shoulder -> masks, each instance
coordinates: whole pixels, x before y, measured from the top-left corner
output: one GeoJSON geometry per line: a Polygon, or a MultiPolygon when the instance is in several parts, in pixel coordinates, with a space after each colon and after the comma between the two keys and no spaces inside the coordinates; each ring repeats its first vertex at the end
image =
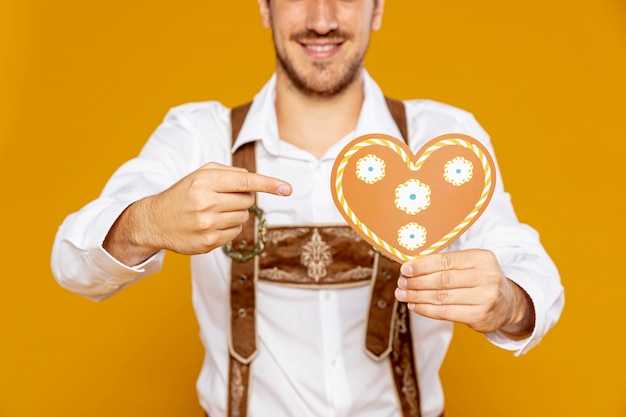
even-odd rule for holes
{"type": "Polygon", "coordinates": [[[168,111],[159,129],[182,143],[187,141],[186,146],[197,146],[209,152],[215,152],[215,147],[221,150],[230,149],[230,109],[218,101],[204,101],[187,103],[173,107],[168,111]]]}
{"type": "Polygon", "coordinates": [[[404,100],[409,131],[413,143],[421,143],[441,135],[451,133],[462,133],[474,137],[482,142],[487,143],[490,141],[487,133],[479,123],[471,112],[452,105],[432,100],[424,99],[415,99],[411,100],[404,100]]]}
{"type": "Polygon", "coordinates": [[[228,163],[230,156],[230,109],[216,101],[187,103],[170,108],[161,123],[152,134],[142,150],[141,156],[149,159],[171,163],[172,168],[184,174],[210,161],[222,163],[228,163]]]}
{"type": "Polygon", "coordinates": [[[230,109],[218,101],[203,101],[201,102],[192,102],[179,105],[171,108],[165,116],[164,123],[175,123],[179,124],[183,127],[193,130],[198,130],[206,132],[209,127],[209,131],[221,127],[228,127],[229,121],[230,109]]]}
{"type": "Polygon", "coordinates": [[[411,100],[405,100],[404,102],[407,114],[407,117],[414,119],[415,118],[430,118],[439,119],[448,123],[466,120],[473,117],[472,113],[458,107],[448,104],[432,100],[424,99],[413,99],[411,100]]]}

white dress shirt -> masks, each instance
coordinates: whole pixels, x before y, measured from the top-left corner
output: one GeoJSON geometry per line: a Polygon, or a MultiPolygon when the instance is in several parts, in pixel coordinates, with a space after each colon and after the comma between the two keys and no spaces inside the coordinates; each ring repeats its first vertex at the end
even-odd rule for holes
{"type": "MultiPolygon", "coordinates": [[[[276,80],[274,75],[256,96],[235,144],[231,147],[229,109],[216,102],[191,103],[172,109],[150,138],[138,157],[124,164],[110,179],[99,198],[67,218],[58,231],[52,254],[52,270],[62,286],[95,300],[103,300],[130,284],[158,271],[164,258],[161,252],[137,267],[128,267],[115,260],[102,247],[102,242],[115,219],[132,202],[165,189],[187,174],[210,161],[229,164],[233,150],[246,142],[257,140],[257,172],[287,180],[293,187],[293,194],[287,198],[259,193],[257,203],[265,211],[269,226],[346,224],[330,196],[330,173],[339,151],[351,140],[363,134],[380,133],[401,137],[376,83],[364,73],[365,97],[356,129],[333,146],[319,159],[279,138],[274,104],[276,80]]],[[[301,289],[260,282],[257,286],[257,309],[258,355],[253,362],[249,404],[249,417],[368,417],[401,416],[388,362],[374,362],[364,351],[365,323],[370,295],[370,286],[335,289],[301,289]]],[[[486,336],[494,343],[519,355],[537,344],[559,317],[563,306],[563,292],[557,270],[543,249],[534,230],[518,222],[498,172],[494,196],[483,216],[451,246],[450,251],[465,248],[486,248],[495,252],[505,274],[529,293],[536,311],[535,331],[530,338],[513,342],[497,332],[486,336]]],[[[220,249],[192,258],[193,302],[206,352],[197,387],[201,404],[211,417],[224,416],[226,411],[229,350],[228,341],[229,260],[220,249]]],[[[438,374],[452,335],[453,324],[412,315],[412,326],[423,417],[437,417],[443,409],[443,395],[438,374]]],[[[478,139],[494,154],[488,136],[471,114],[453,107],[427,100],[405,101],[411,147],[415,152],[428,140],[445,133],[463,133],[478,139]]]]}

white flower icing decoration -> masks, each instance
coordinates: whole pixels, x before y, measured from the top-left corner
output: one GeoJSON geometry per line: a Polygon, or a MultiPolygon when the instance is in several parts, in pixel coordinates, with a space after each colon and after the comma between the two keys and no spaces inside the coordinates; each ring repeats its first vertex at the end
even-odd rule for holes
{"type": "Polygon", "coordinates": [[[426,209],[430,204],[430,197],[431,191],[429,186],[416,179],[411,179],[404,183],[397,186],[395,190],[395,204],[397,208],[411,215],[417,214],[419,212],[426,209]]]}
{"type": "Polygon", "coordinates": [[[416,223],[413,222],[406,225],[399,229],[398,234],[398,243],[409,250],[413,250],[417,249],[425,244],[426,240],[427,231],[424,227],[416,223]]]}
{"type": "Polygon", "coordinates": [[[459,186],[471,180],[473,176],[473,164],[469,161],[462,157],[457,157],[449,161],[445,164],[444,171],[444,177],[447,182],[452,184],[456,186],[459,186]]]}
{"type": "Polygon", "coordinates": [[[358,178],[368,184],[372,184],[384,178],[386,165],[384,160],[372,154],[369,154],[359,159],[356,164],[356,173],[358,178]]]}

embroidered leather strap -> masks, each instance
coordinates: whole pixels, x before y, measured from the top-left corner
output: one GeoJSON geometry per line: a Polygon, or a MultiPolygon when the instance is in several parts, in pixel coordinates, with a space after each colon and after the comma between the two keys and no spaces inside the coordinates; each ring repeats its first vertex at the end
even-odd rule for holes
{"type": "MultiPolygon", "coordinates": [[[[256,356],[257,350],[256,341],[257,337],[255,315],[255,290],[256,278],[254,272],[255,257],[247,262],[241,263],[231,261],[231,273],[229,347],[230,355],[229,368],[228,405],[228,416],[233,417],[243,417],[247,416],[248,400],[248,393],[251,361],[256,356]]],[[[250,250],[254,247],[256,224],[256,216],[250,215],[247,222],[243,225],[242,232],[232,243],[234,249],[243,252],[250,250]]],[[[232,156],[232,165],[246,168],[252,172],[256,172],[256,165],[253,141],[243,145],[232,156]]],[[[242,126],[251,105],[251,103],[231,109],[231,135],[233,145],[242,126]]]]}
{"type": "MultiPolygon", "coordinates": [[[[254,313],[255,309],[255,293],[254,258],[247,262],[231,262],[231,303],[230,318],[231,322],[230,341],[230,354],[241,362],[248,365],[256,354],[256,330],[254,313]]],[[[233,248],[241,252],[252,250],[254,246],[257,217],[251,214],[243,226],[241,234],[232,242],[233,248]]],[[[250,142],[243,145],[232,157],[232,165],[238,167],[244,167],[252,172],[256,172],[256,165],[254,149],[254,142],[250,142]]],[[[231,124],[233,144],[241,128],[251,104],[251,103],[236,108],[231,111],[231,124]]]]}
{"type": "Polygon", "coordinates": [[[408,144],[408,125],[406,117],[406,112],[404,104],[402,101],[396,100],[385,96],[386,103],[391,115],[400,131],[403,140],[408,144]]]}
{"type": "Polygon", "coordinates": [[[403,415],[405,417],[421,417],[420,404],[420,394],[417,376],[416,362],[413,352],[413,342],[411,334],[410,320],[411,314],[405,303],[395,303],[396,316],[394,321],[393,338],[393,345],[390,357],[390,365],[403,415]]]}

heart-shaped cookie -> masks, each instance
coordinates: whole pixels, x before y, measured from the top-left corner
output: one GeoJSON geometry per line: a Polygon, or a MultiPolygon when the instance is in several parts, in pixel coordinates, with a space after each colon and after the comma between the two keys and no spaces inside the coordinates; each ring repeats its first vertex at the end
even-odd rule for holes
{"type": "Polygon", "coordinates": [[[335,162],[331,178],[331,186],[333,198],[342,215],[353,229],[384,255],[401,262],[425,255],[438,252],[450,244],[472,225],[484,211],[493,194],[495,183],[495,168],[493,160],[485,147],[474,138],[461,134],[446,134],[429,141],[414,155],[405,143],[391,136],[382,134],[370,134],[355,139],[342,150],[335,162]]]}

